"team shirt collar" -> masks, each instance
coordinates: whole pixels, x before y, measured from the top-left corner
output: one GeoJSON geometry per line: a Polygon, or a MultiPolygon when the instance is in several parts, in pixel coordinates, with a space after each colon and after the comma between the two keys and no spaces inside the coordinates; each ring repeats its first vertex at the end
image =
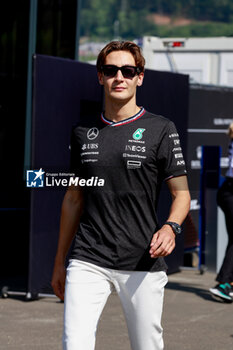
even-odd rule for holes
{"type": "Polygon", "coordinates": [[[118,122],[114,122],[104,117],[104,113],[102,111],[101,115],[101,119],[104,123],[109,125],[112,126],[118,126],[127,124],[134,121],[138,119],[144,115],[146,111],[145,110],[142,106],[140,110],[137,114],[124,120],[118,122]]]}

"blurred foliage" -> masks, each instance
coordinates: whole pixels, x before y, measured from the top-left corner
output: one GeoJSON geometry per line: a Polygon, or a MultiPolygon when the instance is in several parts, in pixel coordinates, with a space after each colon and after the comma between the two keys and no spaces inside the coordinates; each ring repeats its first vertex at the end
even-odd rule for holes
{"type": "Polygon", "coordinates": [[[160,26],[157,31],[151,34],[151,35],[155,35],[161,37],[206,37],[229,36],[233,36],[233,23],[209,22],[205,23],[196,23],[188,25],[178,27],[174,27],[160,26]]]}
{"type": "Polygon", "coordinates": [[[145,35],[168,36],[233,36],[233,0],[142,0],[82,0],[81,31],[81,36],[92,38],[91,40],[120,38],[129,39],[141,37],[145,35]],[[157,14],[168,15],[173,18],[182,17],[192,19],[194,23],[184,26],[164,25],[156,26],[150,19],[150,14],[157,14]]]}

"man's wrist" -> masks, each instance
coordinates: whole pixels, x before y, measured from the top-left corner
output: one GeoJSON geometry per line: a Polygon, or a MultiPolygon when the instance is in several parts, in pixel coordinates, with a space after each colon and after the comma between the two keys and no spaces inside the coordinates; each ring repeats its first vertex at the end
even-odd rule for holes
{"type": "Polygon", "coordinates": [[[182,230],[181,226],[177,223],[172,221],[167,221],[163,224],[166,225],[170,226],[172,230],[176,237],[178,235],[182,232],[182,230]]]}
{"type": "Polygon", "coordinates": [[[55,263],[59,265],[60,264],[65,264],[66,255],[65,257],[64,254],[57,254],[55,257],[55,263]]]}

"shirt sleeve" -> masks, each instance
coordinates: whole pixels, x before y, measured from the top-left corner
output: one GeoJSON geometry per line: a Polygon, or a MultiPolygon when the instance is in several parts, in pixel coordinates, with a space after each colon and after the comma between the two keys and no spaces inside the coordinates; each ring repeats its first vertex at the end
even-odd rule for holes
{"type": "Polygon", "coordinates": [[[70,172],[76,176],[80,176],[81,174],[81,164],[80,147],[78,142],[77,133],[77,126],[75,129],[75,126],[72,130],[71,134],[70,149],[70,172]]]}
{"type": "Polygon", "coordinates": [[[157,154],[157,158],[159,166],[160,175],[163,180],[167,180],[170,178],[187,174],[185,163],[180,143],[180,139],[175,126],[173,122],[169,121],[162,135],[160,144],[158,150],[157,154]]]}

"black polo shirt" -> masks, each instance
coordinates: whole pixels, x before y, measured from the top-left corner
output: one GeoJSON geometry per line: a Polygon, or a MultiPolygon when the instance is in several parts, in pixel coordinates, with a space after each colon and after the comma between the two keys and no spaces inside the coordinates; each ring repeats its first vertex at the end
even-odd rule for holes
{"type": "Polygon", "coordinates": [[[151,259],[149,252],[152,235],[159,229],[156,211],[156,206],[159,191],[162,181],[169,178],[186,174],[185,165],[180,145],[180,140],[173,122],[161,116],[154,115],[141,108],[140,112],[133,116],[120,122],[115,123],[105,118],[103,113],[96,123],[83,122],[73,129],[71,141],[71,169],[78,177],[86,179],[86,184],[83,188],[84,192],[84,210],[74,242],[71,258],[83,260],[100,266],[114,269],[125,270],[155,271],[166,270],[166,265],[163,258],[151,259]]]}

